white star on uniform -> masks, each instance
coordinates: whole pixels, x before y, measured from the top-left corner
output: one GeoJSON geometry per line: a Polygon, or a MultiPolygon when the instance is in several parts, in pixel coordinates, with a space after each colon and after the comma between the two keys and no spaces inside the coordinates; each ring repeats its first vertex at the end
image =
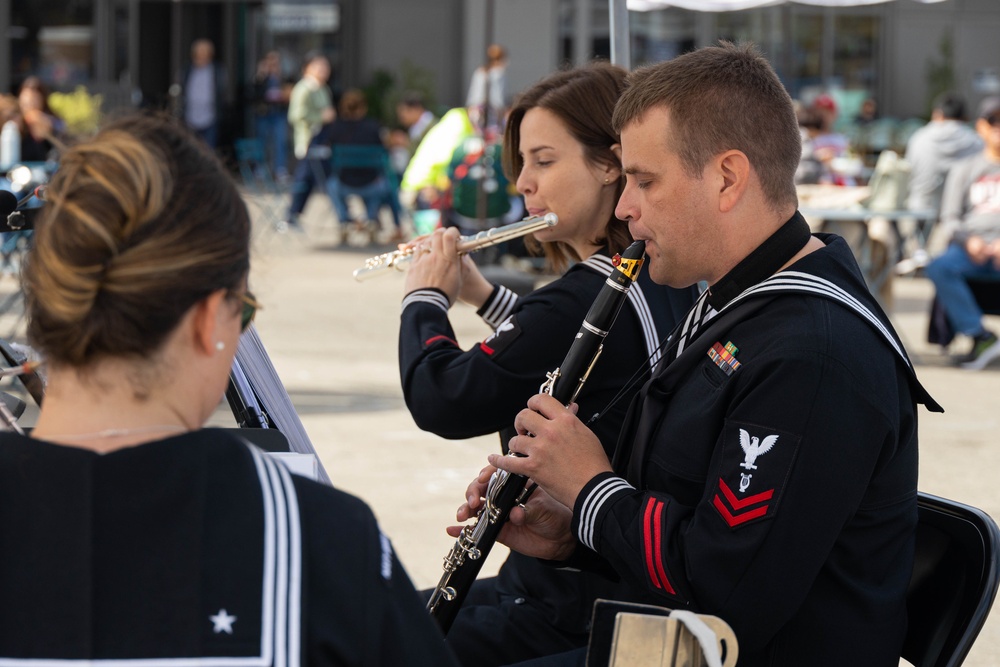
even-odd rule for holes
{"type": "Polygon", "coordinates": [[[213,622],[214,626],[213,630],[216,634],[224,632],[231,635],[233,632],[232,624],[237,620],[237,617],[233,615],[229,615],[225,609],[221,609],[216,615],[210,616],[210,620],[213,622]]]}

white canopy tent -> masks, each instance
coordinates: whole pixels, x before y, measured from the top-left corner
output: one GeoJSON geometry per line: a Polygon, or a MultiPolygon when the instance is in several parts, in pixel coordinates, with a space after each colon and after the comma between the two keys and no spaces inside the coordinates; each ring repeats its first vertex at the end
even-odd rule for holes
{"type": "MultiPolygon", "coordinates": [[[[735,11],[788,4],[791,0],[627,0],[627,9],[633,11],[649,11],[671,7],[699,11],[714,12],[735,11]]],[[[798,4],[828,7],[848,7],[880,4],[895,0],[794,0],[798,4]]],[[[909,1],[929,4],[946,1],[944,0],[910,0],[909,1]]]]}
{"type": "MultiPolygon", "coordinates": [[[[676,8],[704,12],[720,12],[735,11],[792,4],[798,4],[822,7],[847,7],[868,6],[893,2],[897,0],[609,0],[609,13],[611,32],[611,62],[629,69],[631,68],[631,55],[629,49],[629,30],[628,11],[642,12],[668,8],[676,8]]],[[[948,0],[899,0],[923,4],[934,4],[948,0]]]]}

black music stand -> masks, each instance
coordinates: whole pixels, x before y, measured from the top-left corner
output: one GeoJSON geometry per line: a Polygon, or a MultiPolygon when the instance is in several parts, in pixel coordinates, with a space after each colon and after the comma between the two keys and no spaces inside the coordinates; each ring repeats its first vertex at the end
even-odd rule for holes
{"type": "Polygon", "coordinates": [[[239,437],[242,437],[261,449],[268,452],[291,452],[289,443],[285,435],[276,429],[270,428],[230,428],[229,430],[239,437]]]}

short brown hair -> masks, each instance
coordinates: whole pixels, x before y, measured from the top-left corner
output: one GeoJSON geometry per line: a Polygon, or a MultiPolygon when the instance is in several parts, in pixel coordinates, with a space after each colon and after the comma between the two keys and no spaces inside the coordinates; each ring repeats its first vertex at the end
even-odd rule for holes
{"type": "Polygon", "coordinates": [[[680,157],[690,177],[698,177],[710,159],[727,150],[735,149],[744,153],[760,180],[765,197],[775,209],[798,202],[793,178],[801,157],[801,139],[791,98],[771,66],[754,45],[720,42],[719,46],[702,48],[665,62],[643,67],[631,73],[614,112],[614,128],[618,132],[654,107],[665,106],[670,112],[671,132],[667,140],[680,157]]]}
{"type": "MultiPolygon", "coordinates": [[[[525,91],[516,99],[508,117],[503,146],[503,160],[505,171],[512,182],[517,180],[525,163],[519,152],[521,122],[527,111],[537,107],[550,111],[562,121],[572,136],[583,145],[586,159],[598,166],[611,165],[620,168],[620,160],[611,148],[619,141],[618,133],[613,129],[611,121],[615,103],[623,89],[626,73],[624,69],[606,62],[595,62],[584,66],[557,72],[544,78],[525,91]]],[[[633,242],[627,227],[612,214],[605,228],[603,237],[593,240],[599,244],[607,243],[611,252],[619,252],[633,242]]],[[[581,260],[567,244],[559,242],[544,244],[543,248],[549,261],[556,270],[562,270],[570,260],[581,260]]],[[[623,186],[620,181],[614,197],[620,196],[623,186]]],[[[530,236],[526,243],[530,247],[534,241],[530,236]]]]}
{"type": "Polygon", "coordinates": [[[25,270],[29,338],[51,363],[80,367],[110,357],[145,358],[155,353],[189,308],[217,289],[241,290],[249,269],[249,220],[246,208],[232,180],[218,159],[178,122],[165,115],[132,114],[111,123],[91,139],[65,150],[47,192],[48,202],[36,221],[33,245],[25,270]]]}

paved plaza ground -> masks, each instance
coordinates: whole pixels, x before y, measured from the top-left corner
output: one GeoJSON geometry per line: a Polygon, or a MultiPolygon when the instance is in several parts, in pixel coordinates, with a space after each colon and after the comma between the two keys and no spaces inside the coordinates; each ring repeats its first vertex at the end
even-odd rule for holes
{"type": "MultiPolygon", "coordinates": [[[[433,586],[441,575],[441,560],[454,541],[443,532],[452,519],[468,482],[485,463],[486,454],[499,448],[496,435],[464,441],[448,441],[417,430],[402,401],[397,364],[397,338],[403,278],[396,274],[359,284],[351,275],[367,256],[386,250],[387,246],[357,247],[343,243],[324,197],[313,197],[305,214],[306,234],[277,234],[258,219],[250,285],[264,307],[257,317],[256,328],[333,483],[369,502],[418,588],[433,586]]],[[[922,383],[945,408],[944,415],[921,412],[921,490],[977,506],[1000,518],[1000,444],[1000,364],[975,374],[950,367],[943,355],[924,341],[931,288],[924,278],[896,279],[892,317],[916,363],[922,383]]],[[[972,667],[1000,666],[1000,622],[994,612],[965,665],[972,667]]],[[[486,336],[487,328],[469,307],[456,306],[451,313],[459,340],[465,348],[486,336]]],[[[495,549],[483,573],[493,573],[503,560],[503,548],[495,549]]],[[[232,423],[225,408],[212,421],[232,423]]]]}
{"type": "MultiPolygon", "coordinates": [[[[495,435],[464,441],[448,441],[418,430],[407,413],[400,391],[397,361],[397,335],[403,282],[399,274],[359,283],[351,275],[367,256],[386,250],[387,246],[354,247],[341,242],[326,200],[315,196],[306,212],[306,236],[276,235],[264,228],[258,233],[251,285],[266,308],[259,315],[257,329],[333,482],[365,499],[373,507],[418,588],[435,585],[441,573],[441,560],[454,541],[444,533],[462,497],[466,485],[498,445],[495,435]]],[[[920,490],[979,506],[1000,519],[1000,364],[977,373],[952,368],[937,347],[926,344],[927,311],[933,289],[924,278],[895,279],[892,318],[917,366],[920,380],[947,411],[943,414],[920,413],[921,457],[920,490]]],[[[1000,621],[993,613],[965,665],[972,667],[1000,666],[1000,621]]],[[[466,348],[487,335],[487,328],[468,306],[452,308],[452,320],[461,344],[466,348]]],[[[494,572],[504,557],[502,550],[493,553],[483,572],[494,572]]]]}

